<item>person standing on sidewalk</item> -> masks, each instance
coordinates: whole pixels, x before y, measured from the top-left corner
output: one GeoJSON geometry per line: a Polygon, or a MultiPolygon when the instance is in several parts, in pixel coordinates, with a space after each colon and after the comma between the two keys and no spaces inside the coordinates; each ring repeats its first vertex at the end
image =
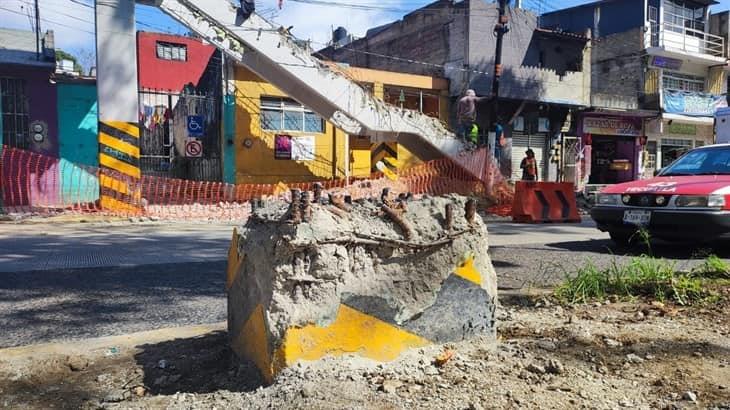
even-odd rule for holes
{"type": "MultiPolygon", "coordinates": [[[[472,131],[476,125],[476,104],[487,99],[487,97],[477,97],[475,91],[472,89],[468,89],[463,97],[458,101],[457,108],[458,132],[460,137],[467,141],[471,140],[471,135],[472,131]]],[[[475,144],[478,144],[478,138],[477,141],[471,141],[475,144]]]]}
{"type": "Polygon", "coordinates": [[[523,181],[538,181],[538,164],[533,150],[528,148],[526,152],[526,157],[522,161],[520,167],[523,171],[522,178],[523,181]]]}

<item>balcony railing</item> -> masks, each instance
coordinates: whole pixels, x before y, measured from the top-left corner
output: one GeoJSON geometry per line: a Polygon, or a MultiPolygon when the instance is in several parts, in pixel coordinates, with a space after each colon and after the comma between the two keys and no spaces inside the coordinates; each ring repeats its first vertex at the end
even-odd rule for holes
{"type": "Polygon", "coordinates": [[[727,57],[727,51],[723,37],[707,33],[703,31],[693,29],[667,23],[653,23],[647,35],[646,41],[648,47],[661,47],[667,50],[688,53],[700,54],[723,58],[727,57]]]}

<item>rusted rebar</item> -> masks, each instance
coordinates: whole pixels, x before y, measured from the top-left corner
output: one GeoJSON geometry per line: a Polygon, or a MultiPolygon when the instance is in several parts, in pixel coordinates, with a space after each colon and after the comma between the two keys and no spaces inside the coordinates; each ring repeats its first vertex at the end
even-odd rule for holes
{"type": "Polygon", "coordinates": [[[451,231],[453,227],[453,217],[454,205],[452,204],[447,204],[445,210],[445,230],[447,231],[451,231]]]}
{"type": "Polygon", "coordinates": [[[312,210],[310,200],[309,192],[304,190],[301,194],[301,207],[302,211],[301,211],[304,222],[311,222],[312,218],[312,210]]]}
{"type": "Polygon", "coordinates": [[[413,235],[412,229],[410,225],[398,211],[394,210],[388,206],[384,204],[381,208],[383,212],[401,228],[405,240],[411,240],[413,235]]]}
{"type": "Polygon", "coordinates": [[[298,189],[292,189],[291,192],[290,218],[290,222],[294,224],[298,224],[302,222],[301,203],[301,191],[298,189]]]}
{"type": "Polygon", "coordinates": [[[472,199],[468,199],[466,203],[465,208],[465,217],[468,223],[470,224],[474,223],[475,217],[476,216],[477,204],[476,200],[472,199]]]}
{"type": "Polygon", "coordinates": [[[380,198],[383,204],[389,204],[389,200],[390,188],[386,187],[382,189],[381,196],[380,198]]]}
{"type": "Polygon", "coordinates": [[[322,199],[322,194],[323,188],[322,184],[317,182],[318,183],[314,183],[313,188],[313,193],[314,191],[313,198],[313,202],[317,203],[321,203],[322,199]]]}

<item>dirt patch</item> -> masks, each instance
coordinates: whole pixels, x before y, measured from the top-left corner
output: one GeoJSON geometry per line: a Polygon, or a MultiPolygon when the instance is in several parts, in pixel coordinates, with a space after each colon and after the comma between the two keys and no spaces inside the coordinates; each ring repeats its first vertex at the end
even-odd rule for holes
{"type": "Polygon", "coordinates": [[[132,338],[129,345],[118,344],[119,351],[110,355],[111,343],[87,342],[59,346],[50,353],[34,353],[34,348],[25,348],[24,353],[9,355],[10,348],[0,352],[0,406],[12,408],[353,408],[384,409],[407,408],[661,408],[730,408],[730,305],[726,301],[707,307],[678,308],[642,302],[589,304],[566,309],[540,297],[536,300],[525,298],[518,304],[504,304],[500,309],[499,342],[482,339],[412,350],[393,363],[380,364],[350,355],[287,368],[272,386],[264,386],[253,365],[240,361],[229,351],[224,331],[200,332],[175,338],[173,332],[151,341],[149,336],[132,338]],[[84,344],[93,347],[79,350],[84,344]]]}

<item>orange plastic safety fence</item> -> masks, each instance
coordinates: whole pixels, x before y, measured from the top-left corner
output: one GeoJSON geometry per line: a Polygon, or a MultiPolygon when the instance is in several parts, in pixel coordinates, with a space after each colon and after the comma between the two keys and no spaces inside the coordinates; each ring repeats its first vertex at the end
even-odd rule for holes
{"type": "MultiPolygon", "coordinates": [[[[218,182],[196,181],[150,176],[135,178],[110,170],[74,164],[68,161],[10,147],[3,147],[0,156],[0,179],[2,191],[0,206],[6,213],[21,213],[94,212],[123,216],[146,216],[171,219],[245,219],[250,213],[250,201],[257,199],[288,199],[289,189],[312,190],[316,182],[301,182],[286,184],[229,184],[218,182]]],[[[348,185],[344,179],[319,181],[326,192],[348,194],[354,199],[377,198],[386,186],[396,193],[405,193],[439,195],[453,193],[491,198],[497,206],[511,204],[513,192],[511,188],[501,176],[491,156],[483,148],[462,154],[455,158],[446,158],[424,163],[402,171],[394,182],[380,174],[373,174],[369,179],[353,180],[348,185]]]]}

